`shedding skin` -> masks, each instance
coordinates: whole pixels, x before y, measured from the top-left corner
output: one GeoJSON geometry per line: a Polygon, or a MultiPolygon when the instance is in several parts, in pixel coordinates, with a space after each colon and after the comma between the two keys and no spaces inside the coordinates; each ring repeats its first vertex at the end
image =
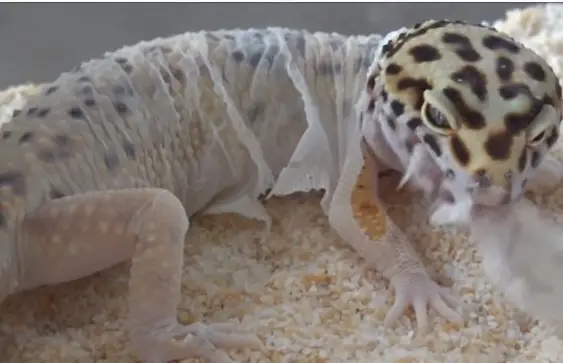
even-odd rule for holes
{"type": "MultiPolygon", "coordinates": [[[[477,152],[468,156],[464,148],[489,140],[488,119],[500,122],[503,109],[495,102],[491,118],[467,117],[463,132],[439,136],[420,119],[421,93],[432,83],[456,83],[433,95],[436,104],[445,99],[467,115],[476,116],[459,97],[458,83],[468,85],[478,101],[493,94],[484,86],[481,73],[494,73],[479,40],[449,34],[439,41],[448,44],[449,57],[463,58],[465,62],[486,61],[481,69],[466,68],[452,79],[428,71],[428,65],[444,59],[455,67],[437,47],[438,38],[419,38],[423,30],[448,24],[441,20],[412,28],[409,35],[389,34],[398,41],[417,39],[428,43],[403,52],[377,35],[353,37],[278,29],[189,33],[128,46],[62,75],[40,95],[35,96],[2,130],[0,145],[0,298],[26,289],[78,279],[124,261],[131,261],[127,326],[131,342],[144,363],[165,363],[179,359],[202,358],[214,363],[232,363],[225,350],[244,347],[265,350],[257,335],[243,332],[236,324],[179,324],[175,312],[180,299],[184,237],[194,214],[232,212],[269,222],[259,198],[270,190],[282,195],[297,191],[326,190],[321,205],[335,231],[388,280],[395,291],[395,301],[383,323],[390,327],[412,305],[420,334],[428,330],[428,307],[454,323],[462,323],[455,298],[432,279],[407,237],[388,216],[378,195],[377,174],[390,168],[404,173],[411,157],[405,141],[413,137],[422,140],[440,168],[458,163],[457,175],[472,177],[471,168],[486,164],[491,181],[502,182],[506,169],[517,165],[526,138],[519,129],[530,117],[523,118],[522,111],[534,111],[535,103],[508,103],[499,105],[526,105],[526,110],[516,109],[508,119],[514,140],[497,133],[493,140],[505,140],[503,148],[486,148],[497,159],[510,150],[508,159],[498,165],[477,152]],[[361,233],[349,208],[354,176],[346,167],[354,148],[360,149],[361,137],[348,131],[356,126],[361,113],[364,125],[373,129],[365,147],[375,201],[383,208],[386,232],[372,240],[361,233]],[[375,64],[382,60],[380,51],[387,54],[385,60],[404,60],[385,69],[387,80],[377,75],[375,64]],[[365,95],[369,96],[359,114],[352,106],[365,95]]],[[[412,168],[404,177],[430,191],[440,190],[432,163],[412,168]]],[[[556,138],[552,113],[544,113],[543,124],[532,132],[546,131],[545,143],[528,158],[534,166],[556,138]]],[[[423,114],[426,124],[430,114],[435,129],[444,123],[434,109],[423,114]]],[[[555,89],[551,73],[546,82],[536,84],[536,91],[555,89]]],[[[550,96],[553,111],[560,116],[560,97],[550,96]]],[[[488,36],[488,48],[507,47],[488,36]]],[[[514,85],[503,93],[505,98],[523,89],[514,85]]],[[[539,79],[536,65],[528,68],[539,79]]],[[[501,63],[502,75],[508,77],[507,68],[501,63]]],[[[520,178],[510,180],[520,187],[520,178]]]]}

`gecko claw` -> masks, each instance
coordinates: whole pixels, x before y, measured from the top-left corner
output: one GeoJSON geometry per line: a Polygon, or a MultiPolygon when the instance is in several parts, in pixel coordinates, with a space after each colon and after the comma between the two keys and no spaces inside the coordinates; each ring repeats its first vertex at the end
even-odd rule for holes
{"type": "Polygon", "coordinates": [[[395,302],[387,314],[384,321],[384,325],[387,329],[396,322],[406,311],[409,305],[413,307],[417,323],[417,330],[418,334],[424,334],[428,329],[428,307],[433,308],[437,313],[453,323],[459,324],[463,324],[463,317],[453,309],[459,305],[459,301],[445,288],[439,285],[434,281],[425,273],[402,273],[391,278],[391,284],[395,291],[395,302]]]}

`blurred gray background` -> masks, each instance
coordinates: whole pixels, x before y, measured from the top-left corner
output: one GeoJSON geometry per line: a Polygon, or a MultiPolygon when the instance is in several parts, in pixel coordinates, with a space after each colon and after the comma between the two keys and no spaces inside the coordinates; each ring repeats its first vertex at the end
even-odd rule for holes
{"type": "Polygon", "coordinates": [[[430,18],[442,18],[459,19],[477,22],[484,20],[491,21],[504,17],[507,9],[526,6],[531,3],[324,3],[303,3],[299,4],[281,3],[176,3],[172,4],[142,3],[131,4],[127,3],[2,3],[0,7],[0,88],[24,82],[45,82],[54,79],[60,72],[69,70],[84,61],[108,51],[143,40],[189,31],[220,28],[282,26],[318,31],[339,32],[345,34],[361,34],[386,32],[430,18]]]}

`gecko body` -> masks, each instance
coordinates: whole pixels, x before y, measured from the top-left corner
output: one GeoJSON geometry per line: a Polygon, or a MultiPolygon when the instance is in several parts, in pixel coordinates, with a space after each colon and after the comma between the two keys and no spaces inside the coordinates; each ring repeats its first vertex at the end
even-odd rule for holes
{"type": "MultiPolygon", "coordinates": [[[[33,287],[76,279],[131,259],[128,328],[131,340],[143,362],[164,362],[198,356],[214,362],[231,362],[224,349],[240,347],[262,348],[256,336],[241,333],[226,325],[179,324],[175,315],[180,296],[183,245],[190,218],[197,213],[235,212],[271,224],[259,198],[315,189],[326,190],[321,204],[334,228],[370,264],[390,279],[397,301],[387,315],[386,324],[394,322],[410,304],[414,307],[420,330],[425,330],[428,304],[453,322],[461,319],[448,292],[432,280],[404,234],[388,219],[386,235],[374,242],[363,236],[352,217],[349,195],[361,166],[361,145],[370,145],[373,160],[404,172],[409,159],[404,137],[424,141],[435,152],[435,143],[422,133],[413,134],[412,119],[400,117],[404,112],[420,113],[420,102],[408,103],[421,93],[407,94],[399,107],[388,98],[397,88],[385,62],[401,51],[380,35],[347,37],[339,35],[273,28],[265,29],[189,33],[128,46],[82,65],[41,88],[0,132],[0,298],[33,287]]],[[[543,65],[555,115],[560,117],[560,104],[550,71],[543,65]]],[[[456,154],[443,149],[444,159],[434,161],[442,170],[456,154]]],[[[493,181],[504,166],[477,158],[485,169],[495,164],[493,181]]],[[[442,73],[425,72],[426,81],[441,81],[442,73]]],[[[401,30],[388,38],[416,39],[401,30]]],[[[491,62],[483,64],[482,72],[491,72],[491,62]]],[[[465,141],[476,141],[474,134],[466,134],[465,141]]],[[[542,125],[555,124],[548,116],[542,125]]],[[[552,130],[544,136],[553,142],[552,130]]],[[[432,29],[439,31],[450,23],[432,29]]]]}

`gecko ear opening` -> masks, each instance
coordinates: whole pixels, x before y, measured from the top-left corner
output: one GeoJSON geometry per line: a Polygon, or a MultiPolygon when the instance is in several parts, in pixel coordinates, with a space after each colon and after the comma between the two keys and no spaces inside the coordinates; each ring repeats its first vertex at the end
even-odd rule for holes
{"type": "Polygon", "coordinates": [[[547,138],[551,132],[555,132],[554,127],[558,126],[557,114],[556,110],[553,106],[548,104],[544,104],[540,111],[535,118],[530,127],[528,133],[527,141],[529,146],[536,147],[542,144],[547,138]]]}
{"type": "Polygon", "coordinates": [[[421,109],[421,116],[425,124],[433,131],[442,134],[449,134],[452,129],[457,129],[458,127],[451,103],[440,93],[433,90],[425,90],[423,94],[425,101],[421,109]]]}

